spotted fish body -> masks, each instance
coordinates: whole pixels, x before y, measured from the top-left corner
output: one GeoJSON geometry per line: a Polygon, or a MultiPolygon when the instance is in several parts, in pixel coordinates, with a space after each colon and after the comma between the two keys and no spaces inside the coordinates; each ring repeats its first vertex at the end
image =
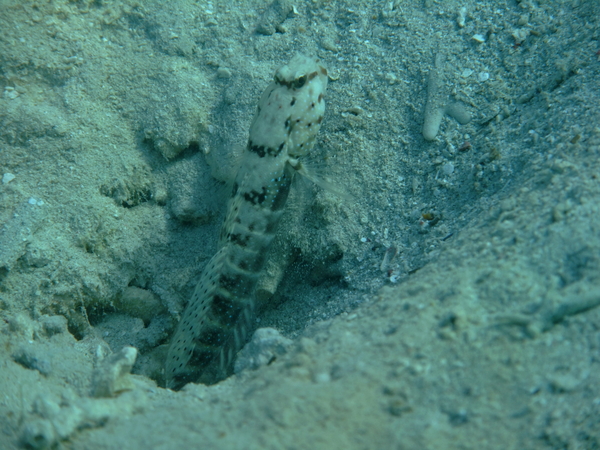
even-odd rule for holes
{"type": "Polygon", "coordinates": [[[191,381],[213,384],[230,374],[234,356],[246,342],[256,317],[255,289],[264,267],[267,254],[283,212],[294,174],[303,170],[298,158],[311,150],[320,127],[325,108],[324,95],[327,83],[327,71],[317,60],[298,54],[286,65],[277,70],[273,81],[262,95],[250,129],[249,142],[243,154],[234,185],[225,220],[221,229],[219,249],[207,265],[177,328],[168,351],[165,374],[167,387],[176,389],[191,381]]]}

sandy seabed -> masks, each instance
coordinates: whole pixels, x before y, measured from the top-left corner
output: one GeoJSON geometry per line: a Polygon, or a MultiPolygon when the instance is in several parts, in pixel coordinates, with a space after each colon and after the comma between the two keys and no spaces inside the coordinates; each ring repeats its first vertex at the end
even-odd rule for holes
{"type": "Polygon", "coordinates": [[[0,439],[0,448],[129,449],[213,448],[218,449],[600,449],[600,143],[600,4],[596,1],[354,1],[136,2],[60,1],[38,3],[4,0],[0,9],[0,439]],[[321,58],[330,71],[326,116],[314,152],[305,163],[352,196],[349,201],[299,178],[296,182],[259,292],[265,308],[256,327],[273,329],[292,342],[265,366],[243,370],[215,386],[190,384],[178,393],[161,388],[165,348],[206,262],[214,253],[237,155],[244,145],[258,98],[276,70],[298,51],[321,58]]]}

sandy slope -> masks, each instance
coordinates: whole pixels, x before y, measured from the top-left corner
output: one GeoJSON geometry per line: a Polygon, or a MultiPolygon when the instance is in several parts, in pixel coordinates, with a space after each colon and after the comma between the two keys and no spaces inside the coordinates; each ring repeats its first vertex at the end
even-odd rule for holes
{"type": "Polygon", "coordinates": [[[247,2],[233,9],[230,2],[58,2],[34,6],[4,0],[0,16],[0,194],[0,447],[127,448],[205,448],[591,449],[600,447],[599,331],[600,271],[600,119],[599,4],[590,0],[530,2],[298,2],[288,17],[289,2],[247,2]],[[274,327],[294,341],[287,353],[258,371],[245,371],[214,387],[191,385],[177,393],[159,388],[165,345],[206,260],[212,256],[236,153],[244,143],[257,98],[276,69],[298,51],[320,56],[331,70],[328,108],[312,167],[352,193],[353,201],[342,200],[299,179],[263,285],[264,297],[275,291],[258,326],[274,327]],[[113,398],[93,398],[98,372],[126,344],[140,351],[130,388],[113,398]],[[422,127],[434,69],[437,88],[433,105],[442,110],[454,102],[473,119],[465,126],[444,115],[435,140],[424,141],[422,127]],[[435,69],[435,55],[443,56],[444,64],[435,69]]]}

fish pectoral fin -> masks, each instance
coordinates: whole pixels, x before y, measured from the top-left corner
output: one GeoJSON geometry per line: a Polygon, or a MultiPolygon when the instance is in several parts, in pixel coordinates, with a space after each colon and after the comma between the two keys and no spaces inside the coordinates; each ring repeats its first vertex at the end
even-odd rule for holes
{"type": "Polygon", "coordinates": [[[297,173],[326,191],[331,193],[346,201],[354,201],[354,197],[343,187],[331,181],[324,177],[317,174],[316,171],[312,170],[299,160],[295,159],[290,159],[289,162],[292,167],[297,171],[297,173]]]}

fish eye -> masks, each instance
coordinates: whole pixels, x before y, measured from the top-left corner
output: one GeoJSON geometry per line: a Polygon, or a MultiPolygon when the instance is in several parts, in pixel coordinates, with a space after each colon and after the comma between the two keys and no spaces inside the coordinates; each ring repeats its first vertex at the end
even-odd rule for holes
{"type": "Polygon", "coordinates": [[[307,80],[307,75],[303,75],[295,80],[295,85],[294,87],[298,89],[304,86],[307,80]]]}

